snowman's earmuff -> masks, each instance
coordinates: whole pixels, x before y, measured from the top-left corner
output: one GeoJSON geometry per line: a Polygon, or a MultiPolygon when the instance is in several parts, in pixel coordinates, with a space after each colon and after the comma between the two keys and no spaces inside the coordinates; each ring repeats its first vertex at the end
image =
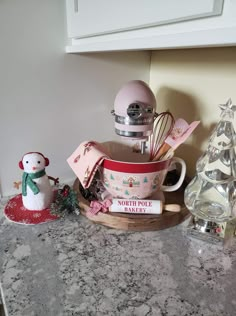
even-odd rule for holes
{"type": "Polygon", "coordinates": [[[45,162],[45,166],[48,166],[49,164],[49,159],[42,154],[43,153],[37,152],[29,152],[27,153],[23,156],[21,161],[19,163],[19,168],[23,170],[24,170],[23,161],[24,156],[28,154],[33,154],[35,153],[40,155],[44,158],[45,162]]]}
{"type": "Polygon", "coordinates": [[[19,161],[19,168],[23,170],[24,170],[23,163],[22,161],[19,161]]]}
{"type": "Polygon", "coordinates": [[[45,162],[45,166],[48,166],[49,164],[49,159],[45,157],[44,156],[45,162]]]}

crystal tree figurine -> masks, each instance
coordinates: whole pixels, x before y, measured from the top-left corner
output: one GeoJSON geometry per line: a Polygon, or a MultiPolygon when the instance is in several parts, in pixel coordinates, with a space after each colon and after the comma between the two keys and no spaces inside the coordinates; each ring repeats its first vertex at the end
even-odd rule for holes
{"type": "Polygon", "coordinates": [[[220,122],[216,126],[209,140],[207,151],[201,156],[197,162],[196,168],[197,174],[189,184],[186,189],[184,199],[187,207],[193,215],[201,219],[218,223],[225,222],[236,216],[236,213],[234,209],[234,204],[236,200],[236,156],[235,152],[236,134],[233,126],[234,112],[236,110],[236,106],[233,104],[230,98],[225,105],[220,105],[221,111],[222,109],[220,122]]]}

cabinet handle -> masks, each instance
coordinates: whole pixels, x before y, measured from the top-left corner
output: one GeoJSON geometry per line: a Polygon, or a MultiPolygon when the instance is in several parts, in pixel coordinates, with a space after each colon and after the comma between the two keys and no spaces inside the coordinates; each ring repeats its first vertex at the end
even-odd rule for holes
{"type": "Polygon", "coordinates": [[[74,0],[74,12],[77,13],[78,13],[78,0],[74,0]]]}

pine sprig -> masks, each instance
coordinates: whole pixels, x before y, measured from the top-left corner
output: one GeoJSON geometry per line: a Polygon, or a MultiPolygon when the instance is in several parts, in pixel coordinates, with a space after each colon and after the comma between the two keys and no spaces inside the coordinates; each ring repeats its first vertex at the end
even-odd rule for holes
{"type": "Polygon", "coordinates": [[[56,215],[60,217],[64,217],[68,214],[74,213],[77,215],[81,214],[80,213],[80,209],[78,201],[76,192],[71,189],[69,185],[65,185],[63,188],[58,190],[57,193],[55,200],[51,203],[50,210],[51,214],[56,215]]]}

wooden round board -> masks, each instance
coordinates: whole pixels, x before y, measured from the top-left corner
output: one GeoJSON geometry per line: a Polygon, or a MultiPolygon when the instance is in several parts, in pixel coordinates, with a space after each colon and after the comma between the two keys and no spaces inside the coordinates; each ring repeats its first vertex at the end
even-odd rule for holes
{"type": "Polygon", "coordinates": [[[135,231],[149,231],[160,230],[175,226],[179,224],[189,217],[190,213],[184,205],[183,196],[184,190],[180,188],[177,192],[165,193],[165,199],[167,204],[176,203],[181,205],[181,211],[176,213],[174,212],[163,211],[163,213],[159,215],[153,214],[137,214],[117,213],[113,213],[109,212],[105,213],[100,212],[95,215],[91,215],[87,212],[90,207],[90,202],[84,199],[80,192],[79,185],[79,181],[77,178],[74,183],[73,188],[78,195],[79,204],[81,209],[81,214],[85,216],[94,223],[101,224],[108,227],[117,229],[135,231]]]}

